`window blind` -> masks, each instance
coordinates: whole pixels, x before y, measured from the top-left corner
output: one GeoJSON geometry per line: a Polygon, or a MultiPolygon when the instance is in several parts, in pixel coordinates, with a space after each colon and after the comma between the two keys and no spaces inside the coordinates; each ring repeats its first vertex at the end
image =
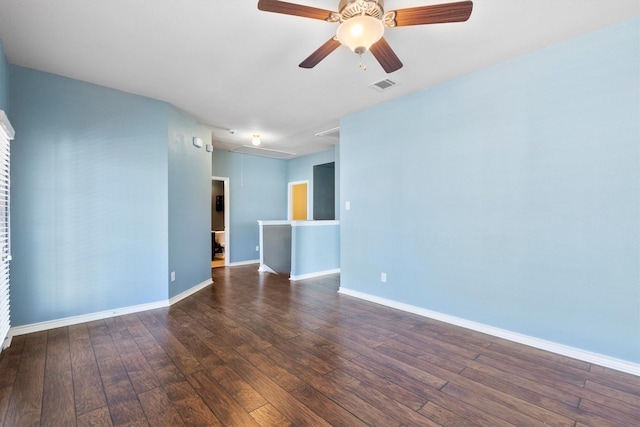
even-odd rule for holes
{"type": "Polygon", "coordinates": [[[4,111],[0,110],[0,351],[10,344],[10,338],[8,337],[10,325],[10,291],[9,284],[10,280],[9,267],[11,259],[10,236],[10,142],[14,136],[14,131],[5,114],[4,111]]]}

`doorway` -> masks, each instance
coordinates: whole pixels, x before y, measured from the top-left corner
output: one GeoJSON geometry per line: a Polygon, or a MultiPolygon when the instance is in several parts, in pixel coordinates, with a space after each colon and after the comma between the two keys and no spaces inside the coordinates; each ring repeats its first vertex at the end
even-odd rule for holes
{"type": "Polygon", "coordinates": [[[212,268],[228,266],[230,261],[230,241],[229,212],[229,201],[230,197],[229,190],[229,178],[213,176],[211,187],[211,246],[212,250],[211,263],[212,268]]]}
{"type": "Polygon", "coordinates": [[[313,170],[313,220],[335,220],[335,162],[331,162],[326,164],[314,165],[313,170]]]}
{"type": "Polygon", "coordinates": [[[308,181],[290,182],[288,188],[288,202],[289,200],[288,217],[289,220],[306,220],[310,219],[308,214],[309,210],[308,181]]]}

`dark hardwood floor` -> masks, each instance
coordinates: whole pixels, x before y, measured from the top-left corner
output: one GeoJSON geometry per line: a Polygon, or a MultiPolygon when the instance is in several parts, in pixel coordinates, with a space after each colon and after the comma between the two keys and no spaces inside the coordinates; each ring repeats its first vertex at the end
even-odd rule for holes
{"type": "Polygon", "coordinates": [[[0,358],[0,424],[7,426],[100,426],[104,425],[159,426],[323,426],[512,426],[640,426],[640,378],[337,294],[339,275],[294,282],[274,275],[257,273],[255,266],[214,269],[215,284],[170,307],[16,337],[0,358]]]}

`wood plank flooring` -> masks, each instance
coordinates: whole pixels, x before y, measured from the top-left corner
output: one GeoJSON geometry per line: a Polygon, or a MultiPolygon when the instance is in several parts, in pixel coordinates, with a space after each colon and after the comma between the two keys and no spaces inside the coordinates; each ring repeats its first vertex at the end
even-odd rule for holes
{"type": "Polygon", "coordinates": [[[256,266],[213,269],[214,284],[170,307],[16,337],[0,358],[0,425],[9,426],[329,426],[640,426],[640,378],[337,294],[339,275],[294,282],[280,276],[257,273],[256,266]]]}

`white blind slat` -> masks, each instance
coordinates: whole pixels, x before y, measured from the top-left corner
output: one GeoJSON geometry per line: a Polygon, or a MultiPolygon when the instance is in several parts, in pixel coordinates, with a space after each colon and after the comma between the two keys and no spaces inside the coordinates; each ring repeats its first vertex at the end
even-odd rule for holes
{"type": "Polygon", "coordinates": [[[10,140],[13,139],[14,131],[4,112],[0,109],[0,351],[4,348],[10,327],[10,279],[9,274],[10,252],[10,217],[9,213],[10,201],[10,140]]]}

